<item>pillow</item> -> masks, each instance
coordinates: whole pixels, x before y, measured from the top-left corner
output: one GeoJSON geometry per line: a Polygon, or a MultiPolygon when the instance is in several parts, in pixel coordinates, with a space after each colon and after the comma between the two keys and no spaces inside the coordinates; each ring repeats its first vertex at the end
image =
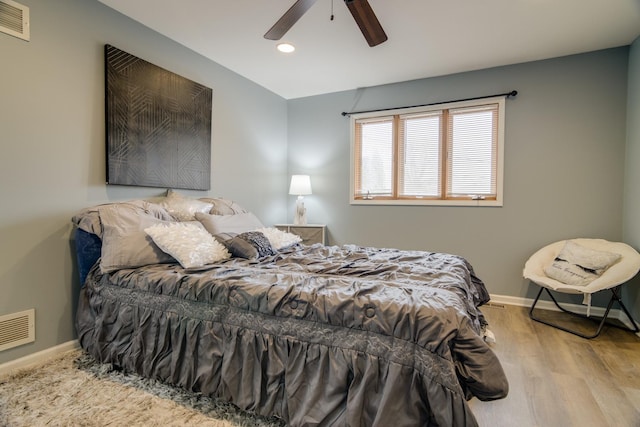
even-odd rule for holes
{"type": "Polygon", "coordinates": [[[302,242],[302,238],[300,236],[272,227],[267,228],[263,228],[255,230],[264,234],[268,239],[272,247],[276,250],[280,250],[298,243],[302,242]]]}
{"type": "Polygon", "coordinates": [[[253,213],[248,212],[234,215],[213,215],[200,213],[196,213],[196,219],[201,222],[206,229],[214,236],[221,233],[241,233],[265,227],[253,213]]]}
{"type": "Polygon", "coordinates": [[[174,218],[162,207],[157,204],[142,200],[131,200],[131,201],[103,204],[85,208],[72,217],[72,222],[79,228],[89,233],[94,234],[100,238],[102,238],[103,229],[100,217],[102,210],[109,206],[112,206],[116,204],[127,205],[132,209],[139,209],[159,219],[170,221],[174,218]]]}
{"type": "Polygon", "coordinates": [[[265,235],[256,231],[251,231],[239,234],[231,233],[222,233],[215,236],[231,253],[235,257],[250,259],[254,259],[269,256],[276,255],[276,251],[272,247],[269,241],[265,235]]]}
{"type": "Polygon", "coordinates": [[[224,246],[220,243],[198,222],[182,222],[166,224],[158,224],[144,229],[158,247],[178,261],[184,268],[201,267],[222,260],[230,258],[230,254],[224,246]]]}
{"type": "Polygon", "coordinates": [[[168,190],[167,197],[161,202],[159,204],[166,209],[168,213],[172,215],[172,217],[179,221],[191,221],[195,220],[195,215],[197,212],[208,213],[213,206],[211,203],[207,203],[202,201],[184,196],[181,194],[172,190],[168,190]]]}
{"type": "Polygon", "coordinates": [[[123,268],[137,267],[151,264],[175,262],[173,258],[158,248],[144,231],[145,228],[158,224],[167,224],[174,221],[167,221],[156,218],[153,213],[144,210],[134,205],[125,203],[107,205],[100,210],[100,218],[103,230],[100,267],[102,272],[105,273],[123,268]]]}
{"type": "Polygon", "coordinates": [[[544,268],[545,274],[551,278],[566,284],[578,286],[585,286],[602,275],[608,268],[617,262],[621,258],[620,254],[591,249],[569,240],[565,244],[562,250],[558,254],[551,265],[544,268]]]}
{"type": "Polygon", "coordinates": [[[235,202],[231,200],[222,198],[199,198],[198,200],[208,203],[211,203],[213,206],[209,213],[217,215],[232,215],[250,212],[235,202]]]}

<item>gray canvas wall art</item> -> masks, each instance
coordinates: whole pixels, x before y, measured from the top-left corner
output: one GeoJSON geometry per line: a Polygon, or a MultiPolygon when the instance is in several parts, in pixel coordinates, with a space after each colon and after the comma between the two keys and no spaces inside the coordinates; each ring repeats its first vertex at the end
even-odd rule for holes
{"type": "Polygon", "coordinates": [[[129,54],[110,45],[105,45],[106,91],[106,132],[107,184],[206,190],[210,190],[212,89],[202,85],[129,54]]]}

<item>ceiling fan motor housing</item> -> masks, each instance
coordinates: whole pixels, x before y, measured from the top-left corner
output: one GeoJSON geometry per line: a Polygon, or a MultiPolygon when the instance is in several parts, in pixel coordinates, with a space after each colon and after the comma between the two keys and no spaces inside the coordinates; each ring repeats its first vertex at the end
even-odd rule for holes
{"type": "MultiPolygon", "coordinates": [[[[381,44],[388,39],[378,19],[370,5],[368,0],[344,0],[348,8],[366,40],[371,47],[381,44]]],[[[292,27],[309,9],[317,0],[297,0],[267,32],[264,37],[270,40],[280,40],[292,27]]]]}

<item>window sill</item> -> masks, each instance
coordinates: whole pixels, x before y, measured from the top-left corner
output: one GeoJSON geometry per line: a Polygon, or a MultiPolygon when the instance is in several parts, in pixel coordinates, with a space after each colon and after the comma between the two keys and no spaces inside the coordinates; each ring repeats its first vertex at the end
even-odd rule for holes
{"type": "Polygon", "coordinates": [[[349,203],[352,205],[366,205],[381,206],[385,205],[398,206],[459,206],[482,207],[503,207],[502,199],[494,200],[435,200],[431,199],[417,200],[409,200],[369,199],[365,200],[352,198],[349,203]]]}

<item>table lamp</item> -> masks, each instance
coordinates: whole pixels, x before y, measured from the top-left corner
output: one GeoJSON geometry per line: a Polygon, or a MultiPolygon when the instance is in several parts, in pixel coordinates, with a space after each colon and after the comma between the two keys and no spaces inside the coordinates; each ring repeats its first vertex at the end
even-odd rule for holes
{"type": "Polygon", "coordinates": [[[290,195],[297,195],[296,208],[294,219],[294,225],[306,225],[307,222],[306,217],[306,210],[304,206],[304,195],[308,195],[312,194],[310,179],[309,175],[292,175],[289,192],[290,195]]]}

